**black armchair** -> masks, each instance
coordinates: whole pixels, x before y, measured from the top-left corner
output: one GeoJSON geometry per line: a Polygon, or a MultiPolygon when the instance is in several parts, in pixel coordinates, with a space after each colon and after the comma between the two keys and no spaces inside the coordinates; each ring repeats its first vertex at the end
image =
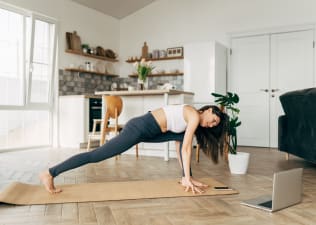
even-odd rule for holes
{"type": "Polygon", "coordinates": [[[278,146],[279,150],[295,155],[304,159],[311,162],[316,163],[316,88],[311,88],[307,89],[299,90],[288,92],[280,96],[281,104],[285,113],[285,115],[280,116],[278,122],[278,146]]]}

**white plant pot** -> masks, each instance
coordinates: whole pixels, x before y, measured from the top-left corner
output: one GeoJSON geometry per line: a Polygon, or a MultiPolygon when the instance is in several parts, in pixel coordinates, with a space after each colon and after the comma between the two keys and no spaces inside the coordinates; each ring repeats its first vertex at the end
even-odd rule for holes
{"type": "Polygon", "coordinates": [[[233,174],[246,174],[248,167],[250,154],[245,152],[237,152],[237,154],[228,154],[228,159],[230,171],[233,174]]]}

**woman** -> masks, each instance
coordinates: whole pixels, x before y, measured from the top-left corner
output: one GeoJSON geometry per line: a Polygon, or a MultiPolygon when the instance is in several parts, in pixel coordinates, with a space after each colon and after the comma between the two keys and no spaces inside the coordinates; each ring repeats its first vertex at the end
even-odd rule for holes
{"type": "Polygon", "coordinates": [[[40,174],[40,179],[49,193],[58,193],[62,190],[55,187],[53,179],[61,173],[81,166],[89,163],[93,163],[101,161],[122,153],[140,142],[162,142],[174,140],[180,142],[180,148],[178,144],[179,161],[183,171],[182,185],[186,187],[185,192],[191,189],[193,193],[202,193],[206,185],[193,179],[191,176],[190,166],[192,147],[192,141],[195,134],[198,143],[205,154],[210,157],[216,164],[218,161],[218,155],[222,153],[225,133],[227,129],[228,116],[219,110],[218,106],[205,106],[198,110],[191,106],[187,105],[169,105],[144,114],[145,115],[131,119],[125,126],[118,136],[113,138],[100,147],[92,151],[78,154],[73,156],[61,163],[40,174]]]}

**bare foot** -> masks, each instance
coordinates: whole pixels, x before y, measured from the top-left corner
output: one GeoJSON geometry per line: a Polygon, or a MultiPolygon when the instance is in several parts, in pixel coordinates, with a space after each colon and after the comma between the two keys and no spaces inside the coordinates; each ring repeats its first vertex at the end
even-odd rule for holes
{"type": "Polygon", "coordinates": [[[62,191],[60,188],[56,188],[54,185],[53,177],[50,175],[49,171],[46,171],[42,172],[39,176],[39,177],[45,188],[48,192],[52,194],[59,193],[62,191]]]}

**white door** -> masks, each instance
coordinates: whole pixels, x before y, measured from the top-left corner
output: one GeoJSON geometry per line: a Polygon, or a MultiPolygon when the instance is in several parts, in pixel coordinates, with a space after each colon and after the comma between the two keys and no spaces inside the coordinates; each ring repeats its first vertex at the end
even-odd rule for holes
{"type": "Polygon", "coordinates": [[[240,119],[243,123],[238,130],[238,145],[269,147],[277,147],[278,118],[283,112],[279,99],[280,95],[288,91],[312,87],[314,82],[313,67],[314,58],[313,53],[313,30],[300,31],[267,35],[237,38],[232,39],[231,72],[229,78],[229,90],[238,93],[240,97],[240,119]]]}
{"type": "Polygon", "coordinates": [[[228,90],[237,93],[240,98],[239,106],[240,110],[240,120],[242,124],[238,129],[238,145],[269,147],[269,96],[267,91],[269,88],[269,38],[268,34],[263,36],[258,36],[242,38],[236,38],[232,40],[231,68],[231,72],[229,76],[228,90]]]}
{"type": "Polygon", "coordinates": [[[270,147],[277,147],[278,143],[278,117],[284,113],[278,97],[288,91],[312,87],[314,82],[313,76],[313,57],[314,51],[313,44],[314,34],[313,30],[305,30],[307,31],[302,31],[278,34],[271,35],[271,63],[270,106],[270,147]]]}

